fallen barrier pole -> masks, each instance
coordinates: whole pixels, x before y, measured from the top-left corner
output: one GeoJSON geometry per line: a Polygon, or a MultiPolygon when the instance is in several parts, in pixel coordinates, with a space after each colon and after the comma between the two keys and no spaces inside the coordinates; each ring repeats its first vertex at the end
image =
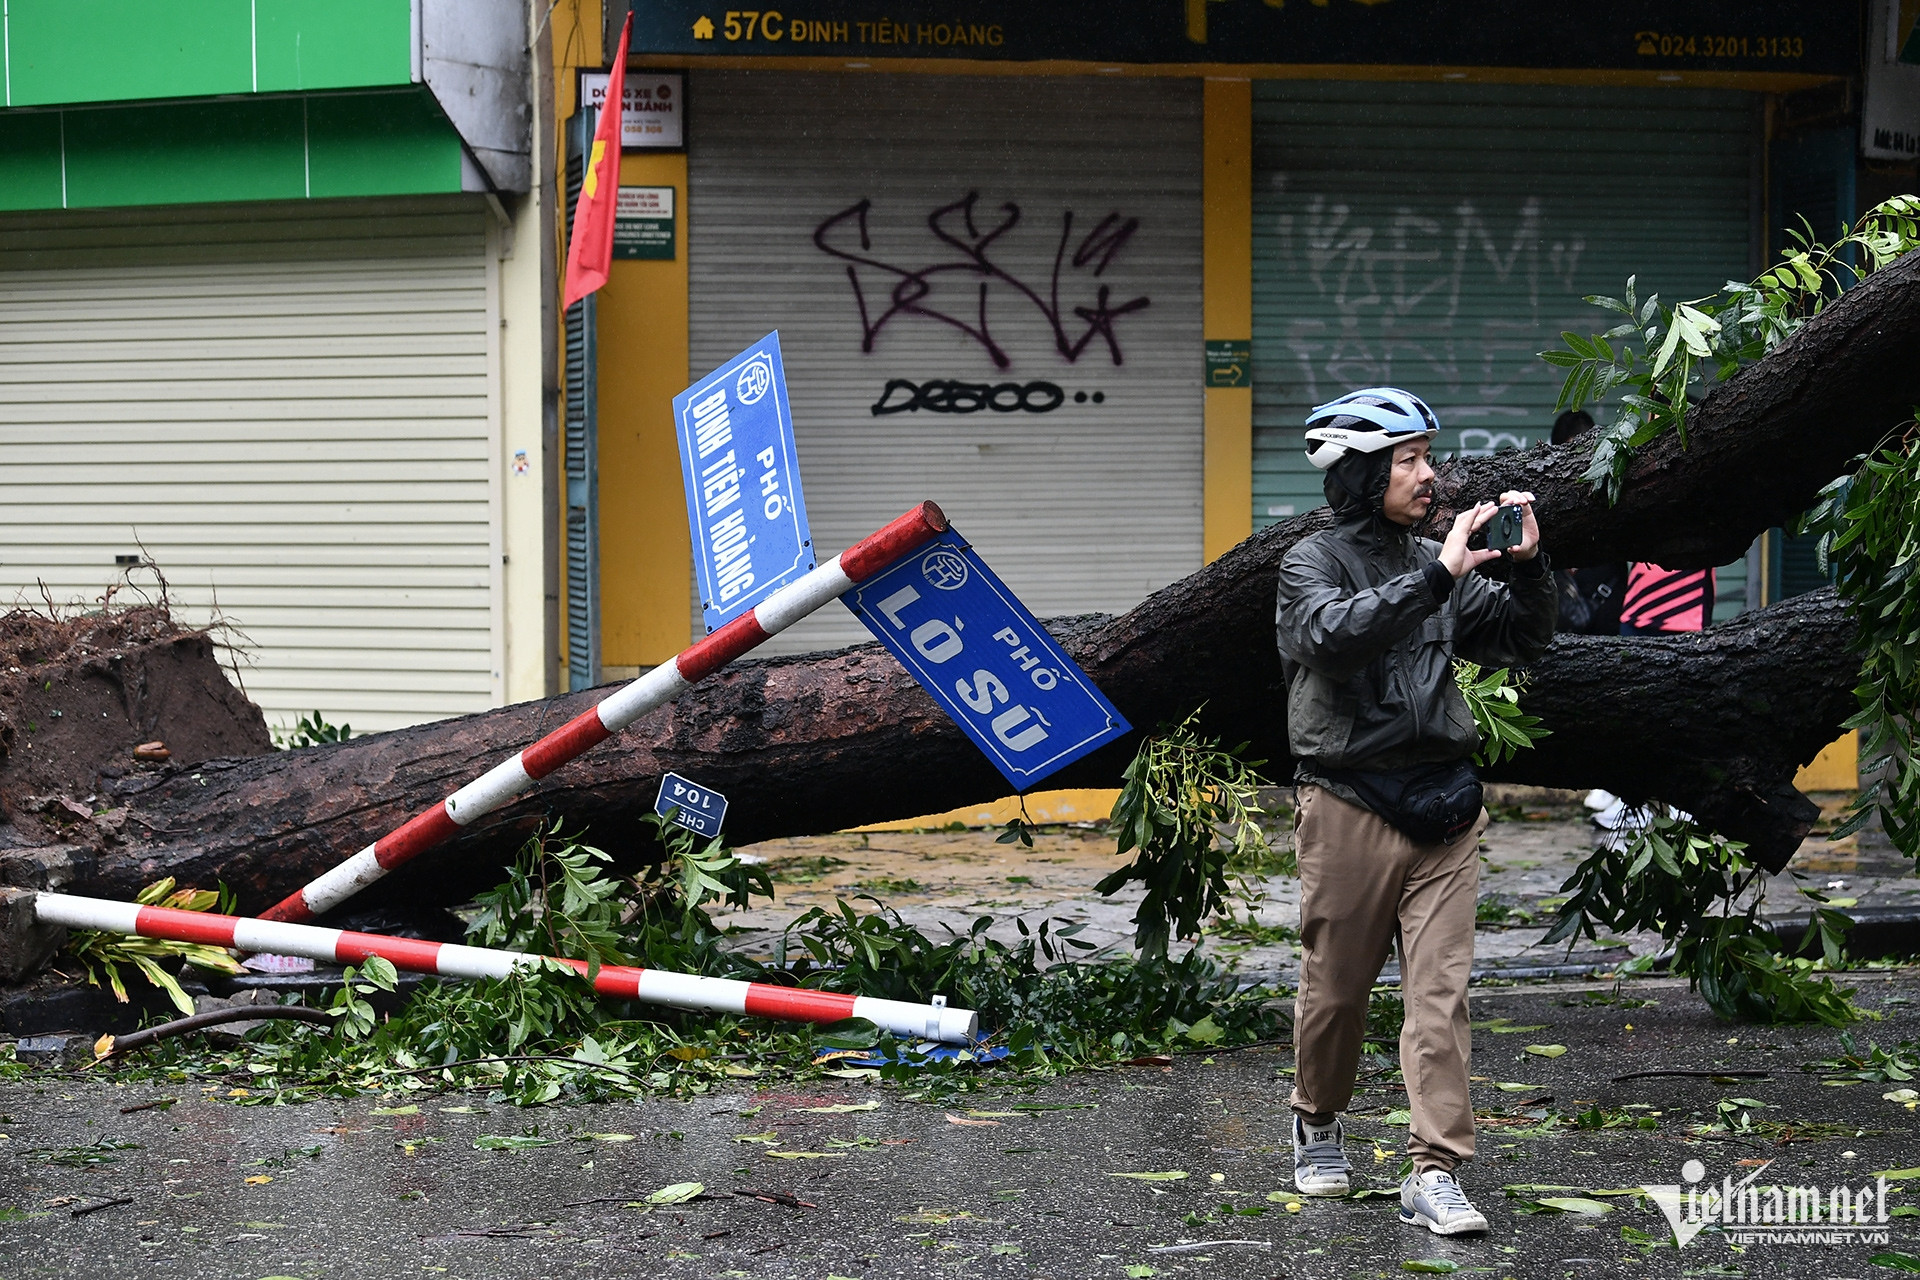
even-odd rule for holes
{"type": "MultiPolygon", "coordinates": [[[[35,916],[41,923],[261,952],[303,956],[324,962],[355,964],[379,955],[401,970],[454,978],[497,978],[542,959],[531,953],[428,941],[43,892],[34,895],[35,916]]],[[[936,1003],[922,1004],[625,966],[602,965],[593,977],[593,987],[603,996],[693,1010],[754,1016],[786,1021],[828,1023],[859,1017],[897,1035],[957,1044],[971,1043],[978,1033],[977,1013],[936,1003]]],[[[557,961],[585,975],[587,962],[563,959],[557,961]]]]}
{"type": "Polygon", "coordinates": [[[334,908],[403,863],[445,842],[463,827],[514,800],[536,782],[785,629],[946,531],[947,519],[935,503],[925,502],[780,590],[678,655],[615,691],[599,703],[325,873],[262,914],[268,921],[303,922],[334,908]]]}

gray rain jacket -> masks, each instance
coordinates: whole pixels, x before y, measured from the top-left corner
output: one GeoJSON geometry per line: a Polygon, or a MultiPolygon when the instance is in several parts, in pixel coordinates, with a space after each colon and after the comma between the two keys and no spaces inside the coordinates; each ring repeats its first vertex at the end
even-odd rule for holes
{"type": "MultiPolygon", "coordinates": [[[[1455,655],[1493,668],[1529,663],[1542,656],[1554,634],[1557,605],[1555,583],[1544,554],[1514,566],[1510,588],[1472,572],[1457,580],[1438,562],[1441,543],[1421,538],[1378,514],[1377,502],[1348,508],[1337,526],[1308,536],[1285,555],[1278,579],[1277,638],[1288,689],[1288,736],[1300,780],[1327,783],[1314,767],[1386,773],[1417,765],[1457,761],[1473,755],[1481,742],[1470,710],[1451,675],[1455,655]]],[[[1349,799],[1346,786],[1330,788],[1349,799]]]]}

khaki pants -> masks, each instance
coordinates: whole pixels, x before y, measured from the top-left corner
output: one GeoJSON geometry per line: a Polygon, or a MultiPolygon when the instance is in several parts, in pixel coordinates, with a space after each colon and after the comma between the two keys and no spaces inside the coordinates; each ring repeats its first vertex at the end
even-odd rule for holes
{"type": "Polygon", "coordinates": [[[1470,1037],[1467,989],[1473,952],[1478,880],[1477,841],[1490,820],[1484,810],[1471,832],[1450,845],[1418,845],[1377,815],[1310,783],[1299,787],[1297,846],[1301,883],[1301,964],[1295,1014],[1296,1079],[1290,1103],[1294,1111],[1314,1115],[1343,1112],[1351,1103],[1371,989],[1398,938],[1405,1017],[1400,1039],[1401,1063],[1412,1114],[1407,1151],[1420,1171],[1450,1168],[1473,1156],[1475,1132],[1468,1088],[1470,1037]]]}

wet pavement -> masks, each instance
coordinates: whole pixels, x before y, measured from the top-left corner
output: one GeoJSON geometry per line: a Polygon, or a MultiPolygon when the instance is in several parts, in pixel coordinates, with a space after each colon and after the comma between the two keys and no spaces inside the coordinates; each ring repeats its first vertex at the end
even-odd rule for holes
{"type": "MultiPolygon", "coordinates": [[[[931,936],[944,937],[946,927],[962,932],[980,915],[996,916],[995,936],[1014,941],[1016,918],[1032,926],[1052,916],[1082,926],[1081,940],[1125,950],[1134,935],[1131,920],[1142,895],[1138,884],[1106,899],[1093,887],[1119,864],[1112,838],[1095,823],[1042,829],[1032,849],[997,842],[997,830],[852,832],[770,841],[740,851],[765,863],[773,875],[776,901],[719,918],[736,932],[733,945],[750,954],[772,958],[780,930],[802,910],[867,893],[931,936]]],[[[1481,843],[1480,925],[1476,935],[1476,972],[1483,977],[1522,974],[1554,976],[1606,970],[1632,956],[1659,952],[1661,941],[1649,932],[1603,937],[1574,947],[1540,943],[1568,877],[1602,837],[1576,793],[1528,787],[1489,787],[1491,823],[1481,843]]],[[[1920,878],[1875,827],[1837,842],[1811,836],[1782,875],[1763,878],[1755,887],[1767,914],[1804,914],[1810,905],[1797,886],[1820,890],[1842,907],[1904,907],[1920,912],[1920,878]]],[[[1244,974],[1291,986],[1297,973],[1298,880],[1279,876],[1253,876],[1264,900],[1211,928],[1206,946],[1215,956],[1236,961],[1244,974]]],[[[1275,792],[1270,840],[1283,847],[1291,834],[1282,792],[1275,792]]],[[[1831,829],[1851,796],[1822,794],[1823,827],[1831,829]]]]}
{"type": "MultiPolygon", "coordinates": [[[[475,1094],[404,1093],[284,1107],[238,1106],[246,1082],[119,1085],[55,1066],[0,1068],[0,1276],[416,1277],[628,1276],[907,1277],[1390,1276],[1427,1266],[1504,1277],[1719,1275],[1890,1276],[1869,1259],[1888,1248],[1920,1253],[1920,1113],[1900,1082],[1833,1079],[1807,1066],[1842,1052],[1839,1033],[1823,1027],[1727,1026],[1673,978],[1544,983],[1506,981],[1528,966],[1574,962],[1605,968],[1658,943],[1638,934],[1567,950],[1538,944],[1562,882],[1596,838],[1574,796],[1505,794],[1483,846],[1474,1068],[1481,1151],[1462,1179],[1493,1227],[1485,1238],[1445,1240],[1396,1221],[1397,1196],[1318,1201],[1293,1194],[1284,1104],[1292,1055],[1281,1045],[1082,1073],[1035,1086],[984,1070],[971,1091],[886,1084],[856,1069],[813,1080],[732,1081],[695,1099],[518,1109],[475,1094]],[[1679,1184],[1686,1160],[1700,1160],[1706,1184],[1756,1173],[1760,1185],[1861,1186],[1878,1170],[1914,1170],[1886,1198],[1888,1244],[1736,1244],[1712,1229],[1680,1248],[1641,1184],[1679,1184]],[[1614,1083],[1613,1076],[1658,1070],[1765,1072],[1765,1077],[1658,1076],[1614,1083]],[[1539,1201],[1573,1196],[1606,1213],[1558,1212],[1539,1201]],[[663,1189],[686,1182],[691,1199],[649,1204],[663,1189]]],[[[1136,894],[1103,901],[1091,886],[1115,865],[1111,841],[1096,828],[1053,828],[1029,851],[979,831],[853,833],[756,845],[780,889],[775,905],[724,916],[742,950],[766,954],[778,929],[805,908],[869,892],[932,933],[985,915],[1076,920],[1094,942],[1125,947],[1136,894]]],[[[1920,880],[1871,832],[1838,846],[1811,840],[1794,865],[1802,883],[1867,906],[1913,904],[1920,880]]],[[[1364,1188],[1392,1190],[1403,1155],[1406,1099],[1390,1058],[1368,1060],[1347,1144],[1364,1188]]],[[[1211,933],[1206,947],[1262,977],[1288,982],[1294,969],[1295,882],[1272,876],[1252,917],[1211,933]]],[[[1920,1041],[1920,967],[1843,974],[1878,1020],[1854,1029],[1859,1045],[1920,1041]]],[[[1792,875],[1764,883],[1769,912],[1799,907],[1792,875]]]]}
{"type": "MultiPolygon", "coordinates": [[[[1760,1184],[1871,1184],[1873,1171],[1920,1166],[1920,1118],[1889,1082],[1830,1083],[1802,1066],[1838,1053],[1839,1034],[1825,1028],[1725,1026],[1672,979],[1635,981],[1619,999],[1609,983],[1478,989],[1473,998],[1480,1153],[1462,1179],[1493,1227],[1486,1237],[1445,1240],[1396,1221],[1396,1198],[1313,1200],[1293,1195],[1283,1106],[1291,1055],[1278,1046],[1072,1075],[1034,1088],[1003,1082],[944,1099],[861,1075],[738,1087],[688,1099],[518,1110],[474,1094],[404,1094],[282,1107],[244,1107],[196,1085],[117,1085],[45,1067],[0,1088],[0,1275],[16,1277],[622,1276],[910,1277],[1389,1276],[1429,1259],[1498,1277],[1722,1275],[1889,1276],[1868,1258],[1888,1248],[1920,1253],[1915,1180],[1894,1183],[1888,1244],[1734,1246],[1711,1230],[1676,1251],[1658,1211],[1628,1188],[1680,1181],[1684,1161],[1701,1160],[1709,1183],[1762,1170],[1760,1184]],[[1764,1078],[1610,1077],[1659,1069],[1765,1071],[1764,1078]],[[1525,1210],[1556,1195],[1608,1205],[1603,1215],[1525,1210]],[[646,1204],[663,1187],[698,1182],[704,1190],[680,1204],[646,1204]],[[1729,1098],[1744,1098],[1729,1130],[1702,1131],[1729,1098]],[[1597,1129],[1555,1119],[1582,1112],[1597,1129]]],[[[1404,1093],[1381,1061],[1354,1104],[1347,1147],[1365,1186],[1392,1188],[1404,1141],[1404,1093]]],[[[1885,1016],[1857,1032],[1886,1046],[1920,1037],[1920,969],[1849,974],[1863,1003],[1885,1016]]]]}

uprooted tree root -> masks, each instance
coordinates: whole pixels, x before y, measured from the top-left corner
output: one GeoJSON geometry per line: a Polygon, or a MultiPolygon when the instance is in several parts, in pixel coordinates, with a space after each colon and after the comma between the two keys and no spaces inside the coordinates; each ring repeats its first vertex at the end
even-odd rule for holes
{"type": "MultiPolygon", "coordinates": [[[[128,814],[111,801],[101,802],[111,783],[145,771],[158,776],[214,758],[258,755],[273,749],[263,716],[229,677],[219,658],[223,647],[237,664],[237,632],[221,621],[206,629],[186,625],[175,615],[165,578],[146,565],[158,584],[153,591],[124,579],[87,604],[59,605],[42,585],[40,606],[22,603],[0,616],[0,822],[10,827],[0,842],[16,849],[6,857],[33,860],[35,846],[74,846],[99,851],[123,841],[128,814]],[[165,765],[136,758],[135,747],[157,741],[166,743],[165,765]]],[[[30,869],[1,868],[0,880],[36,884],[30,869]]]]}

